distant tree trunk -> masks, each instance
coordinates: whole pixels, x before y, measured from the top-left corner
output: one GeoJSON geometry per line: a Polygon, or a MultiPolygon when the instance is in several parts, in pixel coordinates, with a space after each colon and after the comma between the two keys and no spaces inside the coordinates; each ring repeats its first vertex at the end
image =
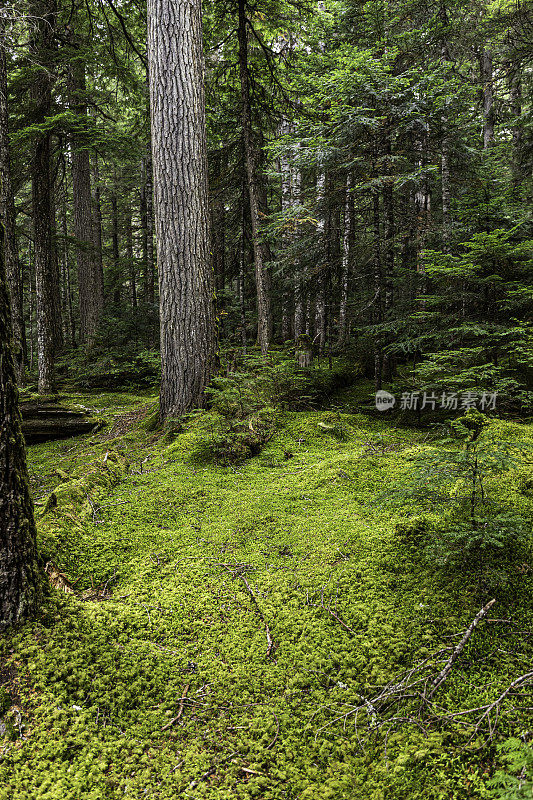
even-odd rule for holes
{"type": "MultiPolygon", "coordinates": [[[[299,336],[304,333],[305,327],[305,278],[304,271],[297,255],[294,295],[294,338],[296,342],[299,336]]],[[[293,203],[299,207],[301,200],[301,189],[302,177],[300,168],[298,166],[294,169],[293,176],[293,203]]],[[[293,241],[296,245],[297,236],[296,227],[293,236],[293,241]]]]}
{"type": "MultiPolygon", "coordinates": [[[[93,343],[103,312],[103,297],[96,250],[95,246],[97,237],[93,217],[93,202],[91,190],[91,178],[90,155],[86,140],[86,135],[83,131],[72,136],[72,182],[75,237],[77,241],[76,256],[78,275],[79,308],[80,312],[80,340],[89,346],[93,343]]],[[[78,120],[80,126],[87,125],[86,85],[84,63],[77,57],[70,68],[70,105],[78,120]]]]}
{"type": "MultiPolygon", "coordinates": [[[[279,159],[279,169],[281,189],[281,215],[285,216],[284,225],[284,233],[281,240],[282,258],[289,252],[292,238],[288,228],[289,222],[288,217],[294,204],[293,171],[291,167],[287,150],[283,150],[279,159]]],[[[290,314],[292,299],[291,287],[287,271],[284,267],[281,276],[281,333],[283,343],[291,338],[291,318],[290,314]]],[[[291,130],[290,123],[284,118],[280,127],[280,137],[289,134],[291,130]]]]}
{"type": "MultiPolygon", "coordinates": [[[[49,131],[40,131],[36,136],[31,167],[32,189],[32,211],[34,231],[34,253],[36,297],[38,377],[38,392],[46,394],[53,390],[54,367],[54,342],[55,328],[53,315],[54,303],[53,245],[51,224],[52,216],[52,197],[53,185],[50,166],[50,144],[51,136],[49,131]]],[[[30,44],[30,51],[37,68],[33,81],[31,92],[34,108],[34,123],[42,125],[52,111],[51,80],[49,57],[52,48],[56,9],[53,0],[34,0],[31,7],[35,28],[30,44]]]]}
{"type": "Polygon", "coordinates": [[[63,240],[63,244],[61,258],[62,274],[62,292],[63,318],[65,333],[65,340],[71,347],[75,347],[75,330],[70,272],[68,235],[66,199],[65,195],[62,200],[61,213],[61,227],[63,240]]]}
{"type": "Polygon", "coordinates": [[[15,369],[12,353],[13,336],[10,315],[10,304],[3,257],[3,226],[0,224],[0,632],[4,630],[30,614],[36,609],[45,579],[38,563],[33,506],[29,490],[24,443],[22,434],[15,369]]]}
{"type": "MultiPolygon", "coordinates": [[[[374,323],[379,325],[382,321],[382,301],[383,297],[382,276],[380,245],[380,210],[379,193],[378,189],[373,189],[373,239],[374,237],[373,276],[375,297],[374,302],[374,323]]],[[[376,392],[380,390],[382,386],[382,370],[383,366],[382,347],[382,333],[375,334],[374,345],[374,379],[376,392]]]]}
{"type": "Polygon", "coordinates": [[[243,181],[241,205],[242,209],[241,228],[241,235],[239,255],[238,290],[239,302],[240,320],[241,336],[243,355],[247,354],[246,312],[245,278],[246,274],[246,224],[245,203],[246,189],[245,182],[243,181]]]}
{"type": "Polygon", "coordinates": [[[488,50],[483,50],[481,57],[481,68],[483,99],[483,146],[485,150],[493,144],[494,138],[494,117],[493,94],[493,65],[492,52],[488,50]]]}
{"type": "MultiPolygon", "coordinates": [[[[22,384],[25,362],[27,357],[26,348],[26,338],[23,311],[23,286],[16,234],[16,214],[11,174],[11,160],[10,155],[8,98],[6,52],[0,43],[0,198],[1,222],[4,226],[5,233],[4,244],[5,265],[8,289],[10,293],[14,339],[14,360],[18,383],[22,384]]],[[[0,40],[5,29],[5,20],[0,19],[0,40]]]]}
{"type": "Polygon", "coordinates": [[[51,280],[53,309],[52,310],[54,329],[54,355],[56,356],[62,349],[64,344],[62,311],[61,298],[61,276],[57,238],[56,196],[55,187],[55,182],[52,178],[51,209],[51,221],[50,219],[52,246],[51,257],[52,282],[51,280]]]}
{"type": "Polygon", "coordinates": [[[324,205],[325,201],[326,175],[321,163],[319,162],[316,182],[317,222],[316,228],[317,234],[317,262],[315,316],[315,337],[320,355],[324,351],[326,339],[326,289],[327,279],[326,272],[327,268],[326,257],[326,238],[325,234],[326,222],[324,205]]]}
{"type": "Polygon", "coordinates": [[[268,352],[272,337],[272,319],[270,289],[270,274],[266,266],[267,258],[266,249],[261,239],[260,210],[260,201],[261,193],[258,176],[258,155],[253,133],[251,109],[250,82],[248,67],[248,37],[246,11],[246,0],[238,0],[238,21],[239,67],[241,94],[241,115],[242,129],[248,185],[257,296],[258,342],[264,356],[268,352]]]}
{"type": "Polygon", "coordinates": [[[515,200],[520,201],[520,188],[525,176],[523,165],[522,153],[523,149],[523,138],[521,125],[522,107],[522,91],[521,70],[519,65],[510,65],[510,76],[509,83],[513,131],[512,135],[513,145],[512,169],[515,200]]]}
{"type": "Polygon", "coordinates": [[[100,178],[99,162],[97,153],[93,153],[91,160],[92,182],[94,191],[93,202],[93,223],[94,245],[95,274],[96,290],[103,310],[105,302],[103,262],[103,250],[101,197],[100,178]]]}
{"type": "Polygon", "coordinates": [[[118,203],[116,185],[116,172],[113,179],[113,187],[111,197],[111,231],[113,268],[112,273],[113,301],[116,306],[120,305],[121,297],[122,280],[120,263],[119,234],[118,203]]]}
{"type": "Polygon", "coordinates": [[[355,223],[354,198],[352,190],[353,180],[351,171],[349,171],[346,180],[346,188],[344,222],[343,238],[342,245],[342,258],[340,282],[340,293],[339,312],[338,335],[337,347],[342,348],[346,342],[348,329],[347,316],[348,295],[351,261],[351,252],[353,243],[355,223]]]}
{"type": "Polygon", "coordinates": [[[209,249],[207,150],[206,144],[201,0],[148,0],[148,46],[157,243],[160,295],[162,377],[160,396],[160,412],[162,419],[186,412],[203,403],[203,392],[213,374],[215,344],[214,301],[209,249]]]}
{"type": "Polygon", "coordinates": [[[128,266],[132,309],[137,308],[137,282],[133,244],[133,237],[132,214],[130,201],[128,199],[127,205],[125,225],[126,229],[126,257],[128,266]]]}
{"type": "Polygon", "coordinates": [[[451,226],[451,217],[450,213],[451,197],[450,166],[450,154],[448,128],[448,116],[446,106],[441,117],[441,121],[443,129],[441,147],[441,190],[442,212],[442,238],[444,251],[449,252],[450,248],[451,226]]]}

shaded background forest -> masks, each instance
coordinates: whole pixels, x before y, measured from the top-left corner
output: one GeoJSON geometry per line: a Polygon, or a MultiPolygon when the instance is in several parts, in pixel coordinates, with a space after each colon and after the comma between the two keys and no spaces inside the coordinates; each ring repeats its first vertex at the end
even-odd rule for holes
{"type": "MultiPolygon", "coordinates": [[[[205,4],[204,23],[212,259],[221,350],[247,354],[258,344],[263,353],[300,341],[322,356],[344,355],[363,364],[366,375],[397,390],[497,391],[504,409],[530,413],[533,366],[531,314],[531,218],[532,128],[531,7],[522,2],[332,2],[239,2],[205,4]]],[[[152,170],[145,46],[147,13],[142,2],[34,0],[4,9],[1,23],[0,142],[6,265],[11,294],[20,383],[47,394],[61,381],[84,388],[133,384],[147,387],[158,384],[158,296],[152,199],[152,170]]]]}

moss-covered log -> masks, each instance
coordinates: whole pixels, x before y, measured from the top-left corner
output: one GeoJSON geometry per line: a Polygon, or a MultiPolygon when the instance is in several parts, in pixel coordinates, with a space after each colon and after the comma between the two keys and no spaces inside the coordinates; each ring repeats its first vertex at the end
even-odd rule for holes
{"type": "Polygon", "coordinates": [[[89,433],[100,425],[100,421],[91,417],[87,411],[79,410],[72,410],[59,405],[41,404],[33,402],[21,403],[22,423],[22,431],[27,443],[34,443],[69,437],[89,433]]]}

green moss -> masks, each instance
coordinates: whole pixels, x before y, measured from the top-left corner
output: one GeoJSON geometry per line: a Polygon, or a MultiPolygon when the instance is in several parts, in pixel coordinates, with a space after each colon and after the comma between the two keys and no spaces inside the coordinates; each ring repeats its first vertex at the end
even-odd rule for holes
{"type": "MultiPolygon", "coordinates": [[[[58,505],[38,517],[40,542],[74,584],[76,596],[53,592],[36,619],[11,634],[1,651],[18,667],[22,730],[14,726],[15,740],[6,742],[0,762],[0,800],[206,797],[212,799],[396,800],[485,797],[492,754],[470,753],[460,727],[424,732],[408,724],[390,732],[385,753],[383,736],[370,737],[362,747],[347,710],[417,661],[456,640],[447,638],[466,628],[476,611],[471,587],[459,580],[443,585],[415,559],[405,558],[404,538],[413,539],[440,521],[440,512],[390,494],[392,488],[406,482],[413,453],[440,445],[425,441],[426,432],[388,428],[387,422],[338,411],[333,420],[344,432],[340,437],[320,428],[326,412],[277,413],[275,434],[259,455],[226,467],[196,458],[209,420],[207,413],[192,414],[172,441],[136,425],[111,438],[109,432],[72,442],[29,448],[32,481],[46,499],[53,490],[58,505]],[[268,658],[265,629],[239,571],[252,588],[277,648],[268,658]],[[171,724],[186,689],[181,717],[171,724]],[[58,482],[58,467],[70,478],[58,482]]],[[[491,656],[503,632],[496,625],[479,626],[465,662],[460,661],[438,699],[443,707],[455,708],[487,703],[523,669],[523,656],[531,658],[531,645],[523,642],[504,658],[491,656]]],[[[510,614],[523,630],[531,610],[531,573],[524,572],[515,594],[498,598],[498,618],[510,614]]],[[[493,487],[502,501],[526,514],[533,504],[513,469],[493,487]]],[[[115,402],[123,415],[147,403],[147,397],[93,397],[114,426],[115,402]]],[[[496,421],[501,438],[533,439],[531,428],[496,421]]]]}

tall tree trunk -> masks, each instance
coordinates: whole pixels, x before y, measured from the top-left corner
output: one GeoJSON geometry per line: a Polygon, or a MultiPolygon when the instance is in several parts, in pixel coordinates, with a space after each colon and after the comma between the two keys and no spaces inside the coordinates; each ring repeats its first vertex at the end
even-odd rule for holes
{"type": "MultiPolygon", "coordinates": [[[[38,392],[47,394],[53,390],[54,368],[54,322],[53,247],[51,223],[52,217],[52,195],[53,187],[50,164],[50,146],[51,136],[49,131],[40,131],[36,137],[31,167],[32,189],[32,210],[34,233],[34,253],[36,297],[38,377],[38,392]]],[[[52,49],[55,19],[55,0],[33,0],[31,11],[34,21],[34,31],[30,45],[30,51],[37,70],[33,80],[31,92],[34,108],[34,122],[41,126],[52,112],[51,75],[49,56],[52,49]]]]}
{"type": "MultiPolygon", "coordinates": [[[[23,286],[16,234],[16,215],[11,173],[11,164],[9,138],[9,121],[6,50],[0,43],[0,200],[1,222],[4,226],[4,253],[8,288],[10,292],[14,341],[14,360],[18,383],[22,384],[26,355],[26,338],[23,311],[23,286]]],[[[0,39],[2,39],[5,29],[5,20],[0,18],[0,39]]]]}
{"type": "Polygon", "coordinates": [[[206,144],[201,0],[148,0],[148,44],[157,244],[160,298],[162,378],[160,396],[160,412],[162,419],[185,412],[203,403],[203,392],[210,379],[214,366],[215,338],[214,301],[209,249],[207,149],[206,144]]]}
{"type": "Polygon", "coordinates": [[[483,145],[484,149],[488,148],[493,144],[494,138],[494,117],[493,94],[493,66],[492,51],[484,49],[481,55],[481,69],[483,100],[483,145]]]}
{"type": "Polygon", "coordinates": [[[238,23],[239,67],[241,94],[241,118],[248,187],[257,296],[258,342],[264,356],[268,352],[272,337],[272,319],[270,289],[270,275],[266,266],[267,258],[266,249],[261,239],[260,210],[260,198],[261,194],[258,175],[258,155],[253,133],[251,109],[250,82],[248,67],[248,37],[246,11],[246,0],[238,0],[238,23]]]}
{"type": "Polygon", "coordinates": [[[16,623],[35,610],[39,600],[44,580],[38,561],[36,545],[36,531],[27,474],[24,441],[22,436],[15,368],[12,353],[13,334],[10,316],[10,304],[3,257],[3,226],[0,224],[0,632],[16,623]]]}
{"type": "MultiPolygon", "coordinates": [[[[95,244],[97,234],[94,227],[91,182],[90,152],[87,146],[86,135],[83,131],[72,135],[72,182],[75,237],[77,241],[76,256],[78,279],[80,322],[80,340],[89,346],[92,344],[103,313],[103,297],[95,244]]],[[[87,126],[88,120],[86,100],[86,87],[84,63],[77,57],[70,68],[70,105],[77,118],[79,127],[87,126]]]]}
{"type": "Polygon", "coordinates": [[[337,347],[341,348],[346,344],[348,329],[347,316],[348,296],[351,260],[351,253],[353,244],[355,224],[354,198],[352,190],[353,180],[351,171],[349,171],[346,180],[346,188],[342,253],[340,284],[339,318],[338,329],[338,336],[337,347]]]}

